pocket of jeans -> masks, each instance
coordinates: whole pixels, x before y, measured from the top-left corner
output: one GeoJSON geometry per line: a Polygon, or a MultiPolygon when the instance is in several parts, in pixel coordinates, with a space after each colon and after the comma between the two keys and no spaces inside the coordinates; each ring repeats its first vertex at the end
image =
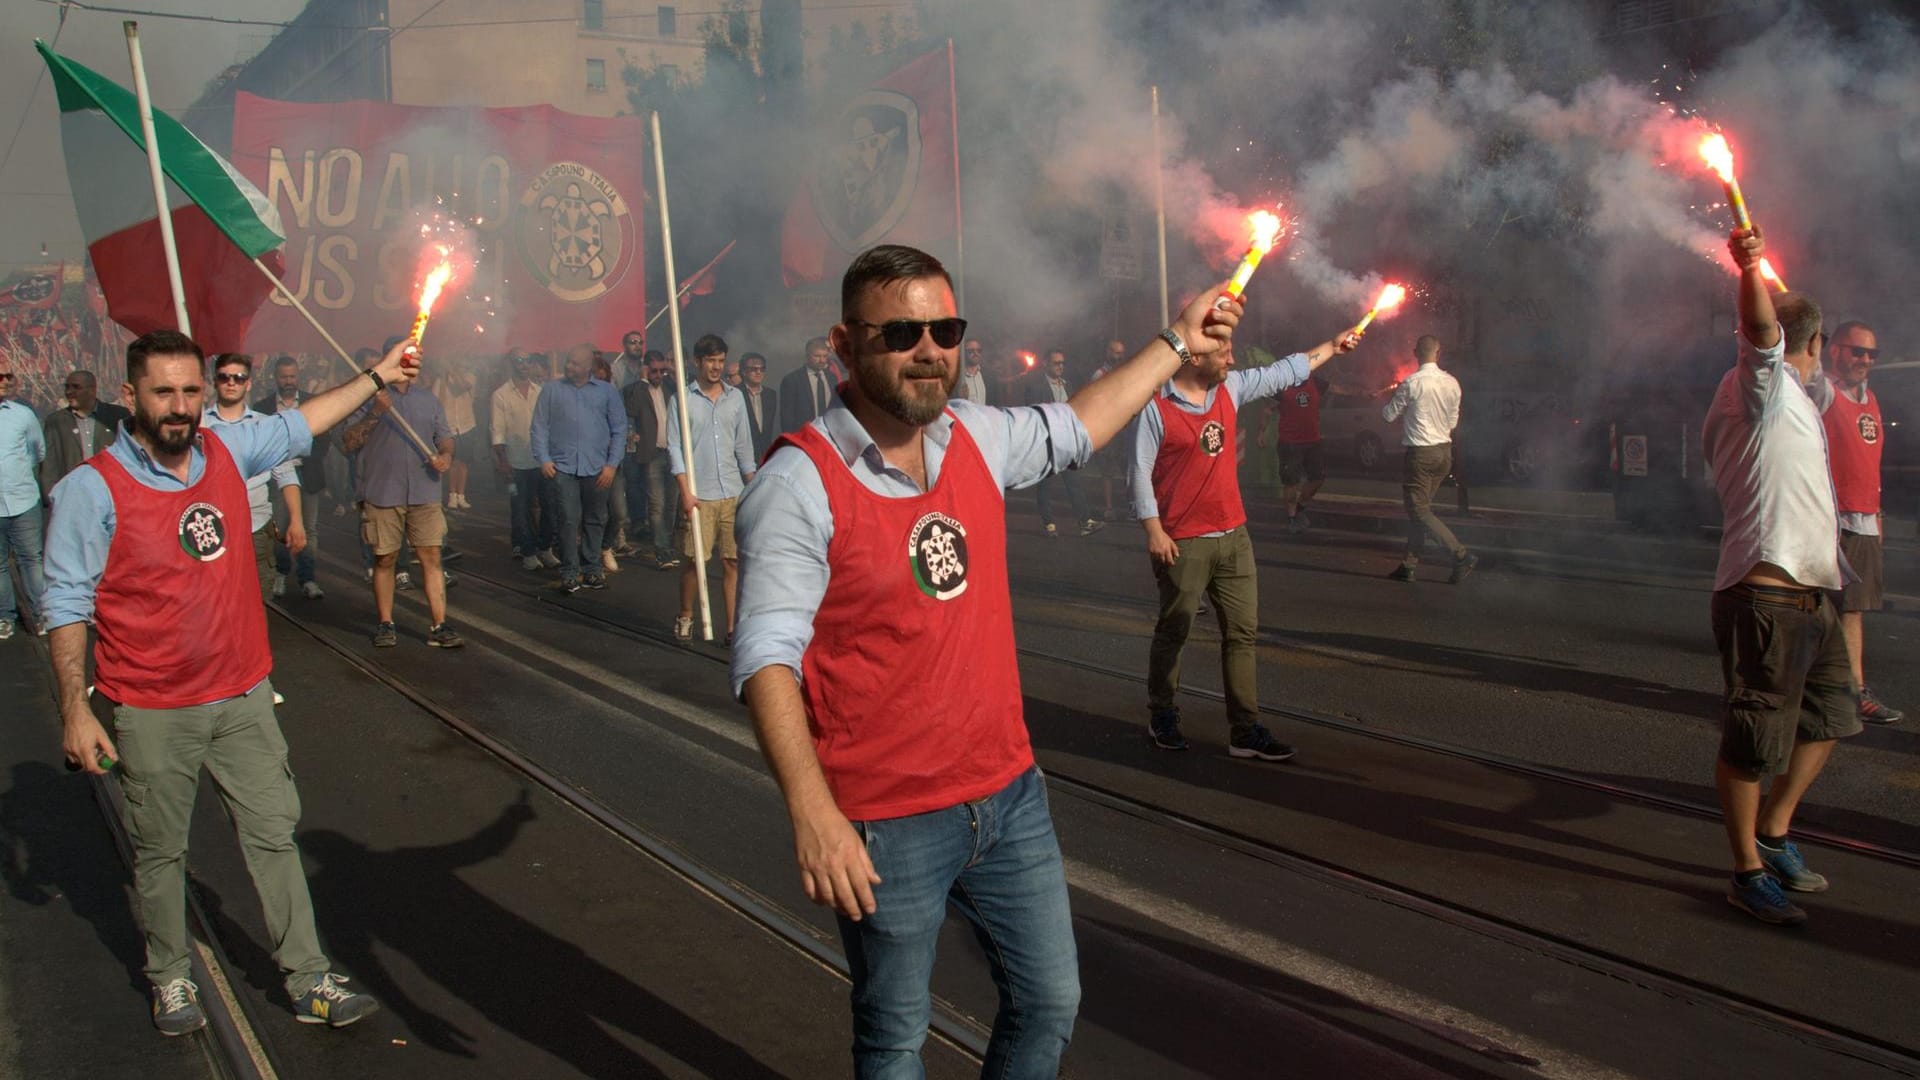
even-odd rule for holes
{"type": "Polygon", "coordinates": [[[872,823],[855,821],[850,823],[870,854],[873,850],[876,838],[872,823]]]}

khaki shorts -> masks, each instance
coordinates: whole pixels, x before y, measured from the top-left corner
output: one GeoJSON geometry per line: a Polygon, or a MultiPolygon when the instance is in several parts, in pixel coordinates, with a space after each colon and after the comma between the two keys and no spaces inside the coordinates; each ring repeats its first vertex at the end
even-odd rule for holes
{"type": "Polygon", "coordinates": [[[683,520],[679,527],[680,536],[676,546],[681,554],[691,559],[711,560],[717,543],[720,556],[724,559],[733,560],[738,556],[734,532],[736,498],[700,500],[697,504],[703,551],[695,551],[690,521],[683,520]]]}
{"type": "Polygon", "coordinates": [[[403,541],[416,549],[442,547],[447,533],[446,521],[441,504],[437,502],[407,506],[381,507],[360,503],[362,538],[377,556],[393,555],[399,551],[403,541]]]}
{"type": "Polygon", "coordinates": [[[1884,555],[1881,537],[1854,533],[1843,530],[1841,534],[1841,550],[1860,580],[1847,585],[1839,595],[1841,612],[1858,612],[1881,611],[1883,604],[1884,555]]]}
{"type": "Polygon", "coordinates": [[[1734,768],[1751,773],[1776,774],[1784,772],[1796,744],[1848,737],[1861,731],[1857,695],[1831,595],[1738,585],[1713,593],[1712,624],[1722,663],[1725,690],[1720,758],[1734,768]]]}

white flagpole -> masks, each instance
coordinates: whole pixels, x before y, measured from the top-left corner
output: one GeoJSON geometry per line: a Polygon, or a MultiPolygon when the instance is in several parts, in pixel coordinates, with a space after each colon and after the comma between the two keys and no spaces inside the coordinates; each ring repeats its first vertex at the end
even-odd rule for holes
{"type": "MultiPolygon", "coordinates": [[[[679,388],[677,396],[686,479],[689,491],[697,502],[699,498],[694,463],[694,447],[688,403],[689,395],[698,389],[685,378],[678,299],[670,299],[667,305],[674,367],[679,388]]],[[[656,178],[656,189],[660,206],[661,236],[665,270],[670,297],[677,297],[678,285],[674,262],[659,113],[655,110],[651,115],[651,130],[656,178]]],[[[703,640],[712,641],[714,637],[704,558],[691,557],[696,577],[703,640]]],[[[701,517],[696,513],[689,516],[688,527],[694,552],[704,551],[701,517]]]]}
{"type": "Polygon", "coordinates": [[[179,331],[188,336],[192,334],[159,152],[150,98],[135,20],[126,20],[123,26],[128,45],[142,130],[148,161],[171,292],[179,331]]]}
{"type": "Polygon", "coordinates": [[[966,311],[965,302],[965,286],[966,276],[964,246],[964,231],[962,211],[960,153],[958,127],[957,73],[953,38],[948,38],[946,45],[950,78],[950,105],[955,215],[955,247],[956,263],[954,277],[957,309],[964,315],[966,311]]]}
{"type": "Polygon", "coordinates": [[[1160,321],[1162,326],[1170,325],[1167,273],[1163,163],[1160,128],[1160,109],[1158,88],[1156,84],[1152,89],[1152,118],[1154,185],[1156,200],[1157,253],[1160,312],[1160,321]]]}

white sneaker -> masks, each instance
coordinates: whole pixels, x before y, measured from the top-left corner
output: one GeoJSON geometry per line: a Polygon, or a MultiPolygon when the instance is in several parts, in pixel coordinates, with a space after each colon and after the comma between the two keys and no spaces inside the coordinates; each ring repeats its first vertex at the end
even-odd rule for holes
{"type": "Polygon", "coordinates": [[[276,573],[273,578],[271,586],[271,593],[273,597],[278,598],[284,597],[286,590],[286,576],[283,574],[276,573]]]}
{"type": "Polygon", "coordinates": [[[543,567],[550,569],[560,567],[561,561],[551,548],[539,552],[538,557],[543,567]]]}
{"type": "Polygon", "coordinates": [[[610,573],[619,571],[620,567],[613,553],[610,549],[604,549],[601,553],[601,564],[605,571],[610,573]]]}
{"type": "Polygon", "coordinates": [[[346,516],[348,507],[344,504],[338,504],[333,509],[333,516],[338,517],[346,516]]]}
{"type": "Polygon", "coordinates": [[[281,693],[276,690],[273,693],[273,703],[275,706],[284,704],[286,699],[281,693]]]}
{"type": "Polygon", "coordinates": [[[322,599],[325,593],[316,581],[308,581],[301,586],[302,592],[307,599],[314,600],[322,599]]]}
{"type": "Polygon", "coordinates": [[[9,639],[14,635],[15,627],[13,621],[6,619],[0,619],[0,640],[5,640],[9,639]]]}
{"type": "Polygon", "coordinates": [[[537,571],[543,569],[543,564],[540,558],[534,555],[528,555],[521,559],[521,564],[524,570],[537,571]]]}
{"type": "Polygon", "coordinates": [[[678,642],[685,643],[691,642],[693,618],[689,617],[676,617],[674,627],[674,636],[678,642]]]}

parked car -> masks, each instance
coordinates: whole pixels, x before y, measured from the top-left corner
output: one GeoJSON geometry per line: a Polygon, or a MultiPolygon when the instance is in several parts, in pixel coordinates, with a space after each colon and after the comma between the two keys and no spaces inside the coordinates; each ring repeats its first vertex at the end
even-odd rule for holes
{"type": "Polygon", "coordinates": [[[1369,395],[1326,394],[1322,397],[1321,420],[1322,444],[1329,458],[1351,462],[1368,471],[1398,468],[1400,461],[1401,430],[1398,423],[1390,423],[1381,418],[1381,409],[1391,395],[1386,392],[1369,395]]]}

